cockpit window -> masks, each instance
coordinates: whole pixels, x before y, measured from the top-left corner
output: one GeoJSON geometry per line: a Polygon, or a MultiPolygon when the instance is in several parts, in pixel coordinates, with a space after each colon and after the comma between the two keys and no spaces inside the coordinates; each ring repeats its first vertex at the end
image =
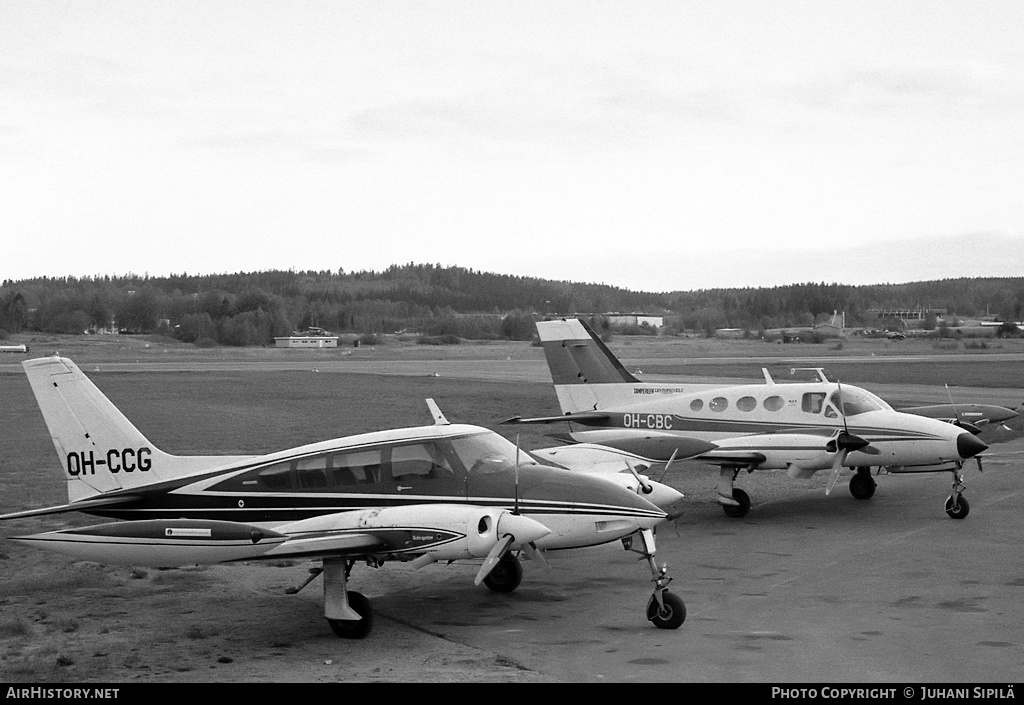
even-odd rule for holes
{"type": "MultiPolygon", "coordinates": [[[[488,474],[514,470],[516,465],[516,446],[504,438],[494,433],[484,433],[451,439],[451,445],[456,455],[470,474],[488,474]]],[[[526,452],[521,450],[518,461],[520,465],[534,462],[526,452]]]]}
{"type": "Polygon", "coordinates": [[[830,397],[830,402],[838,408],[846,416],[854,416],[866,412],[889,408],[884,401],[864,390],[854,387],[844,387],[834,392],[830,397]]]}

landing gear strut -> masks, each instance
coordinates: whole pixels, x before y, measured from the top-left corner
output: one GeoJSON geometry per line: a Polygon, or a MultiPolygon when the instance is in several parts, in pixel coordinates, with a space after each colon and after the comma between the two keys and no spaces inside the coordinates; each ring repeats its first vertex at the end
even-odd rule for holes
{"type": "Polygon", "coordinates": [[[324,559],[323,565],[324,585],[324,615],[335,635],[341,638],[356,639],[366,638],[372,628],[373,618],[372,609],[368,599],[362,593],[347,590],[347,580],[354,561],[324,559]]]}
{"type": "Polygon", "coordinates": [[[966,488],[959,470],[963,467],[959,464],[953,470],[953,481],[952,492],[945,504],[945,511],[951,518],[958,519],[963,519],[969,514],[969,504],[962,494],[966,488]]]}
{"type": "Polygon", "coordinates": [[[732,518],[741,518],[747,515],[750,507],[750,498],[744,490],[738,488],[734,488],[733,484],[740,469],[722,468],[720,474],[720,478],[718,490],[718,499],[726,515],[732,518]]]}
{"type": "Polygon", "coordinates": [[[648,561],[655,585],[652,596],[648,600],[646,611],[647,619],[660,629],[676,629],[683,624],[686,616],[686,609],[682,599],[668,591],[667,587],[672,579],[667,573],[667,565],[658,566],[653,558],[656,551],[654,533],[652,529],[644,529],[633,535],[623,539],[623,544],[626,549],[639,553],[648,561]],[[638,538],[639,547],[634,547],[633,536],[638,538]]]}

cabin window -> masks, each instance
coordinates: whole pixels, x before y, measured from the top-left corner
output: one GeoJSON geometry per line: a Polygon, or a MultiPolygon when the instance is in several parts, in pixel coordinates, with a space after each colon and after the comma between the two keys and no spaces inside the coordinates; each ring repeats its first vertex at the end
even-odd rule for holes
{"type": "Polygon", "coordinates": [[[815,414],[821,414],[826,394],[814,392],[816,393],[803,393],[801,407],[804,412],[815,414]]]}
{"type": "Polygon", "coordinates": [[[380,480],[381,458],[381,449],[340,453],[332,457],[331,475],[336,485],[344,486],[366,484],[377,484],[380,480]]]}
{"type": "Polygon", "coordinates": [[[695,399],[690,403],[690,407],[692,411],[697,412],[701,411],[703,407],[704,403],[701,399],[695,399]]]}
{"type": "Polygon", "coordinates": [[[322,455],[309,458],[304,458],[296,461],[296,478],[297,486],[302,489],[309,489],[322,488],[327,486],[327,471],[328,459],[326,455],[322,455]]]}
{"type": "Polygon", "coordinates": [[[435,479],[441,477],[452,478],[454,474],[448,461],[434,443],[421,443],[419,444],[396,446],[391,449],[391,476],[396,481],[408,481],[414,479],[435,479]]]}
{"type": "Polygon", "coordinates": [[[290,490],[292,487],[291,463],[289,462],[272,465],[260,471],[258,475],[259,481],[263,488],[270,490],[290,490]]]}
{"type": "Polygon", "coordinates": [[[768,411],[773,412],[777,412],[783,409],[785,404],[783,398],[777,395],[773,395],[766,398],[763,402],[763,408],[768,411]]]}
{"type": "Polygon", "coordinates": [[[750,396],[744,396],[737,401],[736,405],[739,410],[743,412],[748,412],[752,411],[756,408],[757,404],[756,400],[750,396]]]}
{"type": "Polygon", "coordinates": [[[714,412],[724,412],[728,407],[728,402],[726,398],[722,397],[715,397],[710,401],[709,406],[710,410],[714,412]]]}

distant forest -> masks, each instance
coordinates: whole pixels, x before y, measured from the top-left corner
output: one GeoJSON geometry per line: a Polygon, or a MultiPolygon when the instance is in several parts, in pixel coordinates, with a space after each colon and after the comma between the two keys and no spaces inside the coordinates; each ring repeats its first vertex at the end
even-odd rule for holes
{"type": "Polygon", "coordinates": [[[0,336],[26,332],[79,333],[115,330],[130,333],[162,333],[196,345],[272,345],[273,338],[316,327],[339,333],[366,335],[404,331],[432,339],[531,339],[534,320],[545,316],[575,314],[636,313],[664,316],[668,333],[695,331],[710,335],[718,328],[738,328],[753,331],[811,325],[831,318],[834,311],[845,313],[847,326],[878,326],[877,309],[929,309],[947,312],[947,318],[988,316],[1020,322],[1024,308],[1024,277],[959,279],[867,286],[809,283],[767,288],[743,288],[647,293],[603,285],[544,280],[426,264],[395,265],[384,271],[274,271],[212,275],[49,277],[4,282],[0,289],[0,336]]]}

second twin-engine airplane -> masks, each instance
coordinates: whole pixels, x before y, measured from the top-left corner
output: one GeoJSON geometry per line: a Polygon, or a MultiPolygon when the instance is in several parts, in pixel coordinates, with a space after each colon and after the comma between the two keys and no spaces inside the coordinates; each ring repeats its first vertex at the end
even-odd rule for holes
{"type": "Polygon", "coordinates": [[[174,456],[158,450],[70,360],[57,356],[22,363],[64,469],[69,501],[66,505],[9,513],[2,520],[78,511],[120,521],[19,537],[15,540],[87,560],[110,564],[167,567],[265,559],[306,558],[320,562],[296,592],[322,573],[325,617],[338,637],[365,638],[373,622],[369,600],[346,587],[350,572],[358,560],[376,568],[388,561],[409,561],[418,568],[436,561],[483,560],[474,582],[500,592],[514,591],[523,576],[518,552],[544,563],[541,551],[598,545],[618,540],[648,561],[655,586],[645,614],[658,628],[677,629],[685,619],[685,605],[666,588],[671,578],[655,562],[654,529],[668,514],[643,496],[645,492],[667,505],[683,498],[677,491],[639,476],[634,490],[603,478],[541,464],[500,435],[482,427],[446,423],[434,404],[435,425],[382,431],[329,440],[260,456],[174,456]]]}
{"type": "Polygon", "coordinates": [[[626,448],[645,456],[671,460],[681,439],[710,441],[718,447],[696,456],[720,467],[718,499],[728,517],[745,517],[751,504],[748,494],[733,484],[740,471],[783,469],[794,478],[808,478],[820,470],[832,471],[825,493],[830,493],[843,467],[856,468],[848,487],[855,498],[869,499],[877,486],[870,472],[872,466],[895,473],[949,471],[953,474],[952,492],[944,507],[951,518],[964,518],[969,510],[961,474],[964,460],[979,456],[988,446],[967,430],[932,418],[895,411],[888,403],[864,389],[827,380],[819,369],[817,382],[777,384],[765,370],[765,384],[731,386],[641,382],[627,370],[593,331],[580,319],[563,319],[536,323],[563,416],[509,419],[506,423],[569,423],[572,441],[626,448]]]}

